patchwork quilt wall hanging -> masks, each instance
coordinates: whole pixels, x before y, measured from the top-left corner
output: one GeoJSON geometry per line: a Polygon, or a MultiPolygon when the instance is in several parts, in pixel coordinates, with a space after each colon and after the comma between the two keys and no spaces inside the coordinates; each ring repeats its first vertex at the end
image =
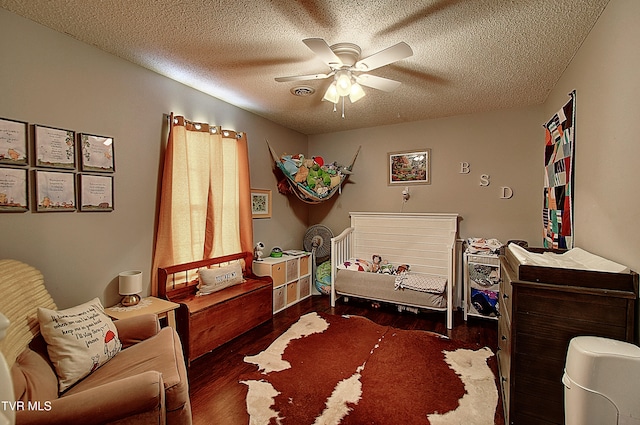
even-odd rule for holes
{"type": "Polygon", "coordinates": [[[544,186],[543,227],[543,245],[547,248],[562,248],[569,249],[573,248],[573,183],[575,132],[575,89],[570,95],[571,99],[544,125],[545,131],[545,163],[544,186]]]}

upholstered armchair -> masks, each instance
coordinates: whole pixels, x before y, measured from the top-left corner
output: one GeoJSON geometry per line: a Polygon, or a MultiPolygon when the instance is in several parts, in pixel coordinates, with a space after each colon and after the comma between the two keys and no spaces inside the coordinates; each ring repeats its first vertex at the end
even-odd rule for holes
{"type": "Polygon", "coordinates": [[[113,357],[60,393],[58,366],[53,364],[38,322],[38,307],[51,310],[57,310],[54,302],[44,285],[42,274],[33,267],[14,260],[0,260],[0,311],[11,321],[5,337],[0,343],[0,349],[10,369],[15,399],[3,404],[6,408],[13,405],[16,424],[104,424],[108,423],[145,424],[192,424],[186,369],[179,337],[172,328],[160,329],[156,316],[149,315],[112,322],[121,345],[113,357]]]}

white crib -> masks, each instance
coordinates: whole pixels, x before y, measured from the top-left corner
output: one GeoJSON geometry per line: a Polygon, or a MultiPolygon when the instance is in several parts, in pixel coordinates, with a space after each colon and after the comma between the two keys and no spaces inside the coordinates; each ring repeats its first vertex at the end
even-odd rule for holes
{"type": "Polygon", "coordinates": [[[456,242],[457,236],[458,214],[452,213],[406,213],[350,212],[351,226],[331,240],[331,305],[335,307],[335,302],[340,296],[364,298],[370,300],[393,303],[400,306],[447,311],[447,329],[453,328],[453,311],[456,306],[457,258],[456,242]],[[440,294],[434,294],[405,289],[395,290],[395,276],[338,269],[339,265],[350,259],[359,258],[371,261],[374,254],[395,265],[409,263],[411,272],[446,278],[447,282],[444,292],[440,294]]]}

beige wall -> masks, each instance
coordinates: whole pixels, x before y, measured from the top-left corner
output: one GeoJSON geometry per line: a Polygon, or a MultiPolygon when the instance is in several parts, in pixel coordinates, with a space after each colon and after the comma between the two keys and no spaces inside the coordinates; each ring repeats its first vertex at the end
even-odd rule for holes
{"type": "Polygon", "coordinates": [[[634,19],[640,12],[640,4],[634,0],[613,0],[544,105],[315,136],[309,138],[31,22],[0,9],[0,82],[0,117],[115,137],[115,211],[111,213],[29,213],[0,215],[0,257],[20,259],[42,269],[48,287],[57,303],[64,308],[99,295],[108,306],[117,300],[117,273],[129,269],[142,269],[149,281],[161,152],[164,143],[163,114],[173,111],[191,118],[246,132],[249,137],[252,187],[273,190],[273,219],[254,220],[254,236],[268,246],[300,247],[304,231],[309,224],[324,223],[337,233],[349,224],[348,211],[401,211],[401,188],[386,185],[386,152],[428,147],[432,150],[432,185],[410,187],[411,198],[404,206],[404,211],[457,212],[462,216],[461,237],[478,236],[528,240],[531,245],[540,245],[543,151],[542,123],[567,100],[567,93],[577,88],[576,207],[576,243],[582,247],[640,270],[640,246],[637,223],[640,202],[634,191],[639,178],[639,86],[640,53],[635,45],[640,30],[634,19]],[[324,204],[310,207],[295,199],[278,194],[265,139],[280,153],[307,152],[324,156],[329,161],[349,162],[359,145],[363,146],[351,179],[341,195],[324,204]],[[513,188],[513,199],[500,199],[501,186],[513,188]],[[460,174],[460,162],[470,162],[470,174],[460,174]],[[488,188],[479,186],[482,173],[491,176],[488,188]]]}
{"type": "Polygon", "coordinates": [[[310,223],[323,222],[336,234],[349,225],[348,211],[431,212],[453,212],[461,215],[460,234],[461,238],[474,237],[497,238],[504,242],[511,239],[523,239],[538,247],[541,241],[541,221],[543,145],[544,136],[539,106],[521,109],[477,114],[321,135],[310,136],[309,153],[322,155],[327,160],[348,162],[360,144],[362,149],[354,167],[354,173],[338,198],[328,204],[310,208],[310,223]],[[431,148],[431,185],[409,186],[410,199],[403,205],[401,193],[405,186],[387,186],[387,152],[413,150],[421,148],[431,148]],[[513,190],[513,198],[503,199],[503,186],[513,190]],[[469,174],[461,173],[461,162],[470,163],[469,174]],[[489,175],[489,186],[481,186],[481,175],[489,175]]]}
{"type": "MultiPolygon", "coordinates": [[[[69,307],[98,295],[107,306],[117,302],[117,275],[122,270],[143,269],[147,285],[150,278],[159,172],[162,148],[166,140],[163,136],[163,115],[173,111],[194,120],[212,123],[248,133],[253,187],[275,189],[275,180],[271,173],[271,162],[264,139],[277,140],[278,146],[291,150],[307,149],[307,137],[261,118],[161,76],[0,9],[0,82],[0,117],[115,137],[115,211],[108,213],[25,213],[0,215],[0,258],[15,258],[33,265],[43,272],[47,286],[60,307],[69,307]]],[[[274,206],[276,218],[272,220],[255,220],[255,235],[274,244],[288,245],[293,239],[301,240],[306,224],[306,207],[291,210],[282,202],[274,206]]]]}
{"type": "Polygon", "coordinates": [[[575,228],[576,246],[619,262],[640,272],[640,200],[639,194],[640,174],[640,50],[637,45],[640,38],[640,3],[636,0],[611,0],[588,37],[545,103],[545,115],[551,116],[568,99],[567,94],[575,89],[577,93],[576,100],[575,228]]]}
{"type": "Polygon", "coordinates": [[[310,208],[309,224],[323,223],[337,233],[349,225],[348,211],[401,211],[401,187],[386,186],[386,152],[427,147],[432,149],[432,185],[410,187],[411,198],[404,206],[404,211],[457,212],[463,217],[460,228],[461,237],[496,237],[503,241],[510,239],[526,239],[532,247],[542,245],[541,217],[544,156],[544,136],[542,124],[569,100],[568,93],[577,89],[575,189],[575,241],[577,246],[640,271],[640,200],[638,196],[640,145],[638,141],[640,130],[640,49],[636,46],[640,36],[640,3],[635,0],[612,0],[543,106],[533,107],[313,136],[309,137],[309,152],[333,160],[347,162],[359,144],[363,147],[355,167],[355,173],[339,198],[325,205],[310,208]],[[511,200],[498,199],[501,186],[510,186],[515,194],[511,200]],[[471,174],[459,174],[459,164],[462,160],[471,163],[471,174]],[[479,174],[491,175],[490,187],[479,187],[479,174]]]}

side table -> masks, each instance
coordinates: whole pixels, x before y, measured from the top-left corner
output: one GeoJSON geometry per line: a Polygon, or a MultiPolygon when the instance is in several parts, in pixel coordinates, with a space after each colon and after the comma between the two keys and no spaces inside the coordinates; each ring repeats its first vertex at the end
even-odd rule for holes
{"type": "Polygon", "coordinates": [[[123,319],[137,316],[145,314],[155,314],[158,318],[158,319],[166,317],[169,326],[176,329],[175,311],[179,306],[179,304],[166,300],[151,296],[140,299],[142,300],[136,305],[128,307],[125,307],[120,304],[111,307],[105,308],[105,313],[114,319],[123,319]]]}

